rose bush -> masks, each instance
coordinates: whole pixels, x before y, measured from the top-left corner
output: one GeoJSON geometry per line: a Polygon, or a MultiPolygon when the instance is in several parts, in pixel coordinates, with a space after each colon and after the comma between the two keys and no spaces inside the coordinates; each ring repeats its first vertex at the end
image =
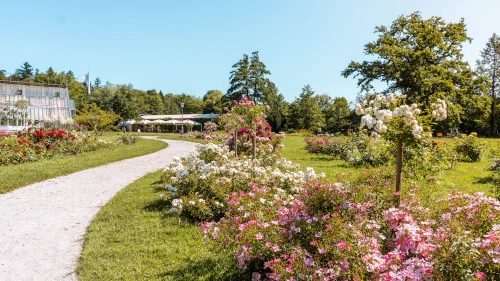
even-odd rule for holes
{"type": "Polygon", "coordinates": [[[500,279],[500,202],[480,194],[468,195],[457,191],[451,193],[448,198],[438,201],[436,208],[430,209],[424,207],[416,196],[402,201],[400,208],[391,208],[392,204],[387,181],[380,178],[372,178],[369,183],[355,186],[309,182],[292,198],[283,191],[255,184],[249,192],[233,193],[229,199],[230,206],[225,218],[218,222],[203,223],[201,227],[206,239],[215,243],[217,247],[232,247],[240,269],[252,274],[254,280],[450,280],[473,280],[478,274],[492,280],[500,279]]]}
{"type": "Polygon", "coordinates": [[[38,128],[29,128],[26,130],[20,131],[16,134],[11,135],[3,134],[5,137],[0,138],[0,165],[10,165],[36,161],[43,159],[52,157],[55,155],[67,155],[96,150],[117,145],[119,142],[112,142],[108,140],[98,140],[91,136],[82,132],[72,132],[61,129],[51,128],[52,129],[38,128]]]}

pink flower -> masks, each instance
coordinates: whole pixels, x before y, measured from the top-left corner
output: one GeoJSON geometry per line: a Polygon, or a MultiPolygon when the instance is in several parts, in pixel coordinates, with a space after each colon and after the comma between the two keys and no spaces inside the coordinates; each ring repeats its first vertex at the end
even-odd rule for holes
{"type": "Polygon", "coordinates": [[[256,236],[256,240],[262,240],[263,239],[263,235],[261,233],[257,233],[256,236]]]}
{"type": "Polygon", "coordinates": [[[482,272],[476,272],[475,277],[480,280],[482,280],[486,279],[486,274],[482,272]]]}
{"type": "Polygon", "coordinates": [[[311,258],[306,258],[304,261],[305,264],[308,265],[313,265],[314,263],[313,259],[311,258]]]}
{"type": "Polygon", "coordinates": [[[274,245],[272,248],[274,252],[279,252],[280,251],[280,247],[278,245],[274,245]]]}
{"type": "Polygon", "coordinates": [[[266,242],[265,243],[266,248],[267,247],[271,247],[272,245],[272,243],[268,241],[266,242]]]}
{"type": "Polygon", "coordinates": [[[349,270],[349,263],[348,261],[344,259],[341,263],[340,261],[341,271],[344,272],[345,272],[349,270]]]}
{"type": "Polygon", "coordinates": [[[347,244],[346,241],[342,240],[340,240],[337,245],[337,247],[341,248],[339,249],[344,249],[347,244]]]}
{"type": "Polygon", "coordinates": [[[326,249],[322,248],[319,248],[318,251],[318,253],[323,254],[325,254],[327,252],[326,249]]]}
{"type": "Polygon", "coordinates": [[[290,265],[286,267],[286,271],[290,273],[292,272],[294,268],[292,268],[294,267],[290,265]]]}

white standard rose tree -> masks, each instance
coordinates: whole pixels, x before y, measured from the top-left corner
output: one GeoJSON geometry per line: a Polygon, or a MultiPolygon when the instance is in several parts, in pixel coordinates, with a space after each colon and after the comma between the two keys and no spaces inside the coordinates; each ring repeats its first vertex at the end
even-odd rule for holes
{"type": "MultiPolygon", "coordinates": [[[[416,144],[416,142],[424,137],[424,130],[422,125],[421,110],[417,104],[408,105],[404,103],[405,95],[391,94],[386,96],[382,94],[377,94],[366,100],[361,104],[357,103],[355,111],[357,115],[362,115],[360,127],[366,127],[372,131],[371,136],[376,139],[382,138],[397,145],[396,185],[397,206],[399,206],[401,198],[402,171],[403,157],[403,146],[411,146],[416,144]]],[[[432,103],[430,107],[430,114],[437,122],[447,118],[447,106],[445,100],[437,99],[436,103],[432,103]]]]}

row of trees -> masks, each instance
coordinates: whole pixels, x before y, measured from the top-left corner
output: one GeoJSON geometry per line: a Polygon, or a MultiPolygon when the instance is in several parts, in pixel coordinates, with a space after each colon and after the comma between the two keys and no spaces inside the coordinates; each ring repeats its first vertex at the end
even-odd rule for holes
{"type": "MultiPolygon", "coordinates": [[[[489,39],[474,70],[463,58],[462,45],[472,40],[466,33],[466,26],[463,19],[456,23],[448,23],[438,16],[423,20],[419,12],[397,18],[390,26],[379,26],[374,29],[379,38],[365,45],[365,54],[376,58],[371,61],[351,62],[341,74],[345,77],[358,78],[358,85],[360,89],[359,100],[365,99],[369,92],[375,90],[372,82],[379,81],[387,83],[383,93],[395,92],[407,95],[407,103],[420,103],[428,111],[430,102],[439,98],[448,102],[448,118],[435,126],[441,132],[449,128],[458,128],[462,131],[498,136],[500,129],[500,77],[500,38],[495,34],[489,39]]],[[[0,70],[0,80],[6,79],[68,85],[71,98],[75,100],[78,111],[94,104],[103,110],[118,114],[121,119],[137,118],[139,114],[179,114],[181,101],[185,104],[184,113],[222,113],[224,107],[230,105],[233,100],[241,100],[244,96],[258,104],[271,106],[267,121],[277,130],[296,129],[336,132],[355,127],[359,124],[352,107],[344,97],[332,97],[327,94],[317,95],[309,85],[304,86],[298,97],[291,103],[287,102],[269,77],[271,73],[260,59],[258,51],[250,55],[244,54],[242,59],[234,64],[230,73],[230,86],[225,94],[218,90],[210,90],[202,98],[185,94],[165,94],[161,91],[134,89],[132,85],[115,85],[108,82],[103,85],[98,77],[92,84],[91,95],[87,94],[85,83],[79,83],[71,71],[57,73],[50,67],[45,73],[33,68],[26,62],[9,77],[5,70],[0,70]]]]}

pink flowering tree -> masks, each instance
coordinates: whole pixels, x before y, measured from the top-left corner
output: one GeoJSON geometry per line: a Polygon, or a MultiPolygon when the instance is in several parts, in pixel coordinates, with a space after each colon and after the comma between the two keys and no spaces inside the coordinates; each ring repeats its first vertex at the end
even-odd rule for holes
{"type": "MultiPolygon", "coordinates": [[[[357,115],[362,115],[361,120],[361,127],[366,127],[372,131],[371,136],[377,139],[382,138],[397,145],[396,185],[397,205],[399,206],[401,198],[402,172],[403,158],[403,146],[411,146],[416,144],[416,142],[424,137],[423,121],[426,119],[419,116],[422,112],[417,104],[408,105],[404,103],[405,95],[389,94],[386,96],[378,94],[366,100],[361,104],[357,103],[355,111],[357,115]]],[[[430,115],[438,122],[447,118],[447,106],[445,101],[438,99],[436,103],[432,103],[430,115]]]]}

